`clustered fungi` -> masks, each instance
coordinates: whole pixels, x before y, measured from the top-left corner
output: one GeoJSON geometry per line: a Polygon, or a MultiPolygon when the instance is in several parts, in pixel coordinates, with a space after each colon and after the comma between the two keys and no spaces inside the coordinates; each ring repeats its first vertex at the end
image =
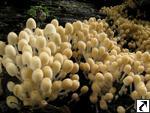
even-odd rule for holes
{"type": "MultiPolygon", "coordinates": [[[[120,5],[117,5],[113,7],[104,7],[99,11],[102,13],[106,14],[107,16],[105,20],[106,21],[107,21],[111,20],[110,24],[112,24],[111,28],[113,31],[117,33],[116,39],[115,39],[119,44],[120,47],[127,48],[131,50],[132,51],[142,51],[142,52],[146,51],[150,52],[150,38],[149,40],[150,34],[150,25],[149,21],[145,21],[138,19],[134,18],[133,20],[131,17],[133,15],[128,15],[128,7],[135,7],[135,0],[125,0],[125,2],[120,5]]],[[[111,30],[109,31],[113,32],[111,30]]],[[[138,18],[138,13],[137,16],[138,18]]]]}
{"type": "MultiPolygon", "coordinates": [[[[91,18],[82,22],[78,21],[71,23],[66,23],[64,27],[60,25],[58,21],[54,19],[43,29],[36,27],[36,23],[33,18],[29,18],[26,23],[26,28],[21,31],[18,35],[16,33],[12,32],[9,33],[7,38],[8,44],[4,42],[0,41],[0,51],[1,59],[0,66],[4,65],[3,66],[11,77],[15,77],[20,81],[17,83],[10,81],[7,83],[7,87],[10,92],[12,92],[13,96],[8,96],[6,100],[7,104],[10,108],[18,108],[19,100],[23,103],[24,106],[36,106],[34,105],[43,106],[48,102],[56,100],[59,97],[63,97],[68,95],[68,93],[72,93],[72,100],[78,101],[81,95],[85,94],[88,92],[90,92],[89,100],[94,104],[99,104],[100,109],[107,110],[108,108],[108,104],[114,99],[118,98],[119,95],[127,94],[127,90],[133,100],[140,99],[150,99],[150,56],[149,52],[144,52],[138,51],[132,53],[128,51],[123,51],[117,44],[117,42],[109,38],[106,32],[107,32],[109,28],[107,23],[103,20],[99,19],[91,18]],[[89,84],[80,85],[81,80],[81,76],[84,76],[87,80],[89,84]],[[118,92],[114,84],[117,83],[122,84],[122,86],[118,92]],[[80,93],[76,92],[80,89],[80,93]],[[81,70],[82,74],[78,72],[81,70]]],[[[117,106],[117,113],[125,113],[126,111],[124,106],[117,106]]]]}

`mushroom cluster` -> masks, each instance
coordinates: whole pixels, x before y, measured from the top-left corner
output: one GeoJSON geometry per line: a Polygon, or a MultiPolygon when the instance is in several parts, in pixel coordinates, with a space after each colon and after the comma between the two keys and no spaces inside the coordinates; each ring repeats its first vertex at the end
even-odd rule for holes
{"type": "Polygon", "coordinates": [[[140,51],[144,52],[145,51],[149,51],[150,53],[150,45],[149,47],[150,39],[150,22],[148,21],[139,20],[135,18],[133,19],[132,20],[130,15],[128,15],[128,11],[127,8],[130,7],[134,7],[133,0],[127,0],[126,2],[120,5],[119,5],[112,7],[104,7],[99,11],[107,15],[106,21],[107,21],[111,20],[112,24],[111,29],[116,32],[117,35],[115,36],[117,40],[117,41],[122,48],[127,48],[131,50],[132,51],[140,51]]]}
{"type": "MultiPolygon", "coordinates": [[[[0,41],[0,47],[1,63],[11,77],[15,77],[21,82],[17,83],[10,80],[7,84],[7,88],[15,96],[8,96],[6,100],[7,100],[7,105],[11,108],[17,108],[19,103],[18,100],[21,100],[24,106],[33,106],[37,105],[40,106],[48,102],[56,100],[57,98],[66,96],[70,93],[72,94],[71,99],[78,101],[80,96],[88,92],[90,92],[89,100],[94,104],[98,104],[100,108],[104,110],[108,110],[108,105],[113,99],[117,99],[119,95],[127,94],[127,91],[133,100],[142,98],[145,99],[150,99],[150,56],[149,52],[144,52],[138,51],[134,53],[129,52],[128,50],[124,51],[119,47],[116,41],[110,38],[106,32],[109,31],[109,27],[105,20],[91,18],[82,22],[78,21],[71,23],[66,23],[64,27],[60,25],[58,21],[54,19],[49,23],[43,29],[36,27],[36,23],[34,19],[29,18],[26,23],[26,28],[21,31],[18,35],[14,32],[10,32],[7,37],[8,43],[0,41]],[[83,76],[88,82],[81,85],[82,80],[83,76]],[[114,85],[117,83],[123,86],[119,89],[114,85]]],[[[119,113],[125,113],[125,108],[122,106],[118,106],[117,111],[119,113]]]]}

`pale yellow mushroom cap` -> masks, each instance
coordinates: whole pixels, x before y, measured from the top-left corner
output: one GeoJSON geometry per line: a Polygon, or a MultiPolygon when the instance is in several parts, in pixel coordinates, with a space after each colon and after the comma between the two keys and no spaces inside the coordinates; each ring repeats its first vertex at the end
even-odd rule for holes
{"type": "Polygon", "coordinates": [[[43,78],[43,81],[42,79],[40,87],[43,92],[47,92],[51,90],[52,84],[52,82],[50,78],[46,77],[47,78],[43,78]]]}
{"type": "Polygon", "coordinates": [[[78,41],[77,46],[79,50],[84,51],[86,49],[86,45],[84,41],[78,41]]]}
{"type": "Polygon", "coordinates": [[[62,70],[67,73],[71,72],[71,71],[73,68],[73,62],[70,60],[68,60],[66,59],[63,64],[62,66],[62,70]]]}
{"type": "Polygon", "coordinates": [[[19,107],[18,103],[19,105],[18,99],[14,96],[9,96],[6,98],[6,102],[7,106],[11,108],[12,109],[18,108],[19,107]]]}
{"type": "Polygon", "coordinates": [[[107,34],[103,32],[101,33],[100,33],[98,38],[99,42],[102,42],[106,37],[107,39],[107,34]]]}
{"type": "Polygon", "coordinates": [[[58,61],[54,61],[51,66],[53,71],[54,76],[60,72],[61,67],[61,63],[58,61]]]}
{"type": "Polygon", "coordinates": [[[123,70],[124,72],[128,74],[131,70],[131,68],[132,70],[131,65],[127,64],[127,66],[126,64],[123,70]]]}
{"type": "Polygon", "coordinates": [[[16,33],[14,32],[10,32],[7,37],[8,43],[12,45],[17,44],[18,41],[18,37],[16,33]]]}
{"type": "Polygon", "coordinates": [[[23,89],[21,85],[20,84],[16,84],[13,89],[13,94],[18,97],[21,97],[23,93],[23,89]]]}
{"type": "Polygon", "coordinates": [[[127,86],[133,83],[133,77],[132,76],[128,76],[124,78],[123,83],[127,86]]]}
{"type": "Polygon", "coordinates": [[[34,83],[40,83],[42,81],[44,74],[43,76],[43,71],[40,69],[35,69],[32,74],[32,79],[34,83]]]}
{"type": "Polygon", "coordinates": [[[98,83],[99,82],[93,82],[91,86],[92,91],[95,93],[101,92],[100,91],[101,89],[98,83]]]}
{"type": "Polygon", "coordinates": [[[12,77],[17,75],[18,74],[18,70],[17,66],[13,63],[7,63],[6,66],[6,70],[11,77],[12,75],[12,77]]]}
{"type": "Polygon", "coordinates": [[[11,45],[6,45],[5,50],[5,54],[10,58],[12,58],[16,56],[16,49],[11,45]]]}
{"type": "Polygon", "coordinates": [[[20,71],[21,77],[23,80],[28,80],[32,79],[32,73],[33,71],[28,67],[23,67],[23,69],[22,67],[20,71]]]}
{"type": "Polygon", "coordinates": [[[44,77],[47,77],[51,79],[53,78],[53,72],[50,66],[45,66],[42,68],[43,74],[44,72],[44,77]]]}
{"type": "Polygon", "coordinates": [[[82,86],[80,90],[81,94],[84,94],[88,92],[89,90],[88,86],[84,85],[85,86],[82,86]]]}
{"type": "Polygon", "coordinates": [[[39,57],[37,56],[33,56],[30,62],[30,68],[33,70],[38,69],[36,68],[41,68],[41,61],[39,57]]]}
{"type": "Polygon", "coordinates": [[[143,96],[147,93],[147,89],[144,83],[142,82],[138,83],[135,87],[136,87],[136,91],[137,91],[139,95],[143,96]]]}
{"type": "Polygon", "coordinates": [[[72,91],[76,91],[80,86],[80,82],[77,80],[72,80],[72,84],[71,89],[72,91]]]}
{"type": "Polygon", "coordinates": [[[40,48],[39,53],[44,52],[46,52],[50,57],[51,55],[51,49],[49,47],[45,47],[41,49],[40,48]]]}
{"type": "Polygon", "coordinates": [[[22,52],[30,52],[32,55],[32,47],[29,45],[24,45],[22,49],[22,52]]]}
{"type": "Polygon", "coordinates": [[[16,84],[12,81],[10,81],[7,83],[7,87],[10,92],[12,92],[15,85],[16,84]]]}
{"type": "Polygon", "coordinates": [[[73,23],[73,27],[75,31],[82,30],[83,26],[81,21],[77,21],[73,23]]]}
{"type": "Polygon", "coordinates": [[[15,61],[17,66],[20,68],[23,66],[22,59],[22,55],[21,54],[17,54],[16,57],[15,61]]]}
{"type": "Polygon", "coordinates": [[[111,93],[107,93],[104,95],[104,99],[107,101],[109,101],[113,99],[114,95],[111,93]]]}
{"type": "Polygon", "coordinates": [[[56,92],[55,91],[57,92],[61,90],[62,88],[62,81],[54,81],[52,84],[52,91],[56,92]]]}
{"type": "Polygon", "coordinates": [[[32,30],[36,28],[36,23],[34,19],[33,18],[29,18],[26,23],[26,27],[32,30]]]}
{"type": "Polygon", "coordinates": [[[42,66],[47,65],[49,62],[49,57],[48,53],[44,52],[41,52],[39,56],[40,60],[41,60],[42,66]]]}
{"type": "Polygon", "coordinates": [[[61,53],[64,55],[68,57],[69,60],[72,56],[72,54],[73,54],[71,49],[69,48],[65,48],[67,49],[63,49],[65,50],[61,53]]]}
{"type": "Polygon", "coordinates": [[[71,71],[72,74],[77,73],[79,71],[79,67],[78,63],[74,63],[73,66],[72,70],[71,71]]]}
{"type": "Polygon", "coordinates": [[[104,79],[104,75],[101,73],[96,73],[95,78],[96,81],[103,82],[105,78],[104,79]]]}
{"type": "Polygon", "coordinates": [[[52,24],[47,24],[45,28],[44,29],[44,35],[47,37],[51,35],[52,33],[56,33],[56,29],[54,25],[52,24]]]}
{"type": "Polygon", "coordinates": [[[51,53],[54,54],[56,53],[57,49],[57,47],[55,43],[51,41],[47,43],[47,46],[51,49],[51,53]]]}
{"type": "Polygon", "coordinates": [[[117,109],[117,113],[125,113],[126,111],[124,107],[122,106],[118,106],[117,109]]]}
{"type": "Polygon", "coordinates": [[[97,103],[98,99],[98,98],[97,94],[93,93],[94,94],[90,95],[89,100],[90,98],[91,103],[95,103],[93,104],[97,103]]]}
{"type": "Polygon", "coordinates": [[[28,34],[26,33],[28,32],[22,31],[19,33],[19,40],[24,39],[25,39],[28,43],[30,39],[28,34]]]}
{"type": "Polygon", "coordinates": [[[33,86],[34,84],[32,80],[31,79],[27,79],[23,81],[21,85],[23,89],[24,92],[27,93],[31,92],[34,88],[33,86]]]}
{"type": "Polygon", "coordinates": [[[67,78],[63,80],[62,83],[62,88],[66,90],[69,89],[71,89],[73,82],[71,79],[67,78]]]}
{"type": "Polygon", "coordinates": [[[56,27],[60,26],[59,25],[59,23],[57,19],[52,19],[51,24],[52,24],[56,27]]]}
{"type": "Polygon", "coordinates": [[[133,100],[140,99],[141,97],[137,91],[135,90],[130,94],[132,95],[130,95],[133,100]]]}
{"type": "Polygon", "coordinates": [[[37,28],[36,27],[34,34],[38,36],[44,36],[43,29],[37,28]]]}
{"type": "Polygon", "coordinates": [[[27,28],[26,28],[22,31],[25,31],[29,36],[32,35],[33,35],[33,31],[31,29],[27,28]]]}
{"type": "Polygon", "coordinates": [[[63,55],[60,53],[56,53],[54,57],[54,61],[59,61],[62,65],[63,63],[63,59],[64,61],[63,55]]]}
{"type": "Polygon", "coordinates": [[[44,48],[46,45],[46,38],[43,36],[37,36],[36,43],[36,47],[39,49],[44,48]]]}
{"type": "Polygon", "coordinates": [[[99,102],[100,108],[104,110],[107,110],[108,108],[107,102],[105,100],[101,99],[99,102]]]}
{"type": "Polygon", "coordinates": [[[56,45],[60,45],[62,41],[61,40],[60,34],[58,33],[52,33],[50,37],[50,40],[54,42],[56,45]]]}
{"type": "Polygon", "coordinates": [[[32,54],[29,52],[23,52],[22,57],[22,61],[23,65],[26,65],[30,66],[30,63],[32,59],[32,54]]]}
{"type": "Polygon", "coordinates": [[[28,44],[27,40],[23,39],[20,39],[22,40],[19,40],[18,45],[18,50],[21,51],[22,51],[22,50],[24,46],[24,45],[28,45],[28,44]]]}
{"type": "Polygon", "coordinates": [[[78,94],[77,93],[73,93],[71,97],[73,100],[78,101],[79,101],[80,98],[78,94]]]}
{"type": "Polygon", "coordinates": [[[66,23],[65,26],[65,33],[68,34],[72,34],[74,29],[73,28],[72,24],[70,23],[66,23]]]}

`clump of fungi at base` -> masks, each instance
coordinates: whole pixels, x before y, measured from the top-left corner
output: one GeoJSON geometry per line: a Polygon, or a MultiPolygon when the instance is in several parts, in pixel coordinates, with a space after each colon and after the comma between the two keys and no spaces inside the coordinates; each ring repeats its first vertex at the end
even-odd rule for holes
{"type": "MultiPolygon", "coordinates": [[[[138,51],[132,53],[128,51],[122,51],[120,47],[118,46],[116,41],[109,38],[106,32],[109,27],[107,23],[103,20],[99,19],[91,18],[82,22],[78,21],[71,23],[66,23],[64,27],[60,25],[58,21],[54,19],[46,25],[44,29],[38,28],[34,19],[30,18],[26,21],[26,26],[18,35],[14,32],[9,32],[7,39],[8,43],[0,41],[0,66],[1,66],[0,70],[2,73],[2,66],[6,69],[7,73],[12,77],[18,79],[19,83],[15,83],[14,81],[8,81],[7,86],[8,90],[13,94],[6,97],[6,102],[9,107],[13,109],[17,108],[18,110],[20,101],[22,102],[23,106],[37,106],[41,107],[44,106],[60,97],[63,98],[69,94],[71,94],[71,101],[78,101],[83,94],[90,93],[89,100],[91,103],[100,106],[97,108],[104,110],[108,110],[109,104],[120,96],[125,95],[129,95],[133,101],[137,99],[150,99],[150,56],[149,52],[144,52],[138,51]],[[81,84],[83,76],[87,82],[81,84]],[[80,70],[82,74],[79,73],[80,70]],[[115,85],[117,84],[121,86],[115,85]]],[[[126,106],[120,105],[116,107],[116,112],[121,113],[126,113],[126,106]]]]}

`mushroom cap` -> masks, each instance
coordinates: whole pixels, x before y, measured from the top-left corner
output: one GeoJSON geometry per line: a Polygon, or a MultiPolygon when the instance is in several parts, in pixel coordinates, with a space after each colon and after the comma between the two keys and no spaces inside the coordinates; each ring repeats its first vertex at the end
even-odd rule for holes
{"type": "Polygon", "coordinates": [[[26,23],[26,27],[32,30],[36,28],[36,23],[34,19],[33,18],[29,18],[26,23]]]}
{"type": "Polygon", "coordinates": [[[32,79],[34,83],[40,83],[42,81],[44,74],[43,76],[43,71],[40,69],[38,68],[34,70],[32,74],[32,79]]]}
{"type": "Polygon", "coordinates": [[[6,102],[7,106],[11,108],[12,109],[18,108],[18,103],[19,105],[18,99],[14,96],[9,96],[6,98],[6,102]]]}

